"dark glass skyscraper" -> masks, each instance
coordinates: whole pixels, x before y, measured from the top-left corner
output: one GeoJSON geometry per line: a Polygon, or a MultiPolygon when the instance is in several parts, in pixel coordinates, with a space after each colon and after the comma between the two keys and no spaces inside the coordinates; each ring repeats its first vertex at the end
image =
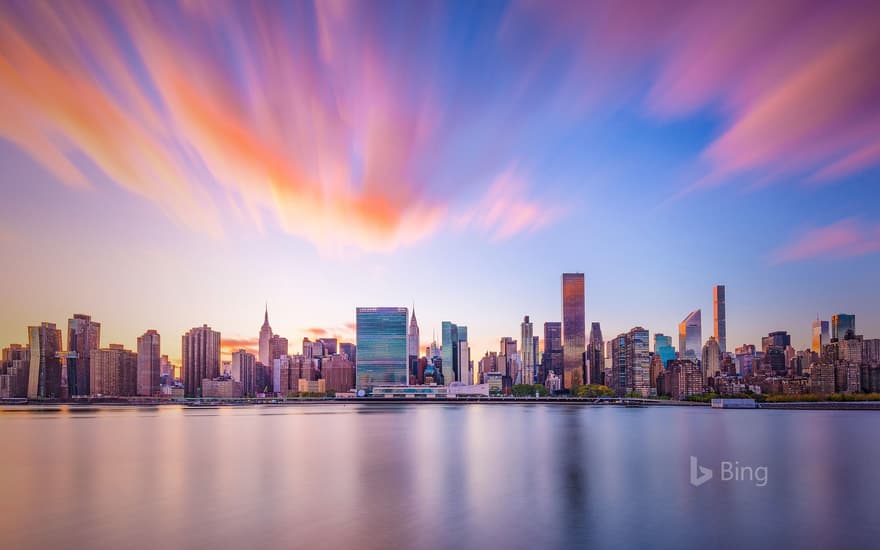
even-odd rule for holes
{"type": "Polygon", "coordinates": [[[356,367],[356,379],[357,389],[369,391],[376,385],[408,385],[407,352],[407,324],[408,310],[404,307],[361,307],[356,309],[357,362],[356,367]]]}
{"type": "Polygon", "coordinates": [[[592,322],[588,347],[589,370],[588,383],[593,384],[604,384],[604,376],[605,362],[604,358],[605,346],[599,322],[592,322]]]}
{"type": "Polygon", "coordinates": [[[61,391],[61,359],[56,356],[62,347],[62,341],[61,330],[57,329],[55,324],[45,322],[38,326],[28,327],[30,354],[28,389],[27,398],[62,398],[61,391]]]}
{"type": "Polygon", "coordinates": [[[851,331],[852,336],[856,334],[855,321],[855,314],[845,314],[841,313],[832,316],[831,325],[831,338],[835,338],[839,340],[845,339],[847,331],[851,331]]]}
{"type": "Polygon", "coordinates": [[[459,341],[459,327],[455,324],[448,321],[443,321],[441,325],[441,356],[442,362],[441,366],[442,376],[444,383],[448,384],[456,379],[455,375],[458,371],[458,363],[459,355],[458,351],[459,341]]]}
{"type": "Polygon", "coordinates": [[[540,381],[543,382],[551,371],[558,376],[562,376],[562,363],[563,359],[562,340],[562,324],[559,322],[544,322],[544,345],[542,359],[542,377],[540,381]]]}
{"type": "Polygon", "coordinates": [[[562,317],[563,339],[563,389],[571,389],[574,384],[583,384],[583,357],[585,349],[585,306],[584,273],[562,273],[562,317]]]}

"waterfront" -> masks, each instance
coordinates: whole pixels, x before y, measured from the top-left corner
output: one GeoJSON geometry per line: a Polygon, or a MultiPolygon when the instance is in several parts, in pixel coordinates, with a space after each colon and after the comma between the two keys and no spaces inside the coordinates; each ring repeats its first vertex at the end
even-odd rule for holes
{"type": "Polygon", "coordinates": [[[824,548],[871,547],[880,533],[872,511],[880,486],[878,470],[880,416],[866,411],[713,410],[702,407],[623,408],[533,404],[460,406],[374,403],[202,408],[62,407],[60,411],[18,410],[0,413],[3,461],[0,471],[0,540],[9,548],[87,547],[91,548],[330,547],[385,548],[594,548],[769,547],[824,548]],[[688,481],[691,455],[708,467],[727,461],[768,469],[767,485],[716,478],[697,488],[688,481]]]}

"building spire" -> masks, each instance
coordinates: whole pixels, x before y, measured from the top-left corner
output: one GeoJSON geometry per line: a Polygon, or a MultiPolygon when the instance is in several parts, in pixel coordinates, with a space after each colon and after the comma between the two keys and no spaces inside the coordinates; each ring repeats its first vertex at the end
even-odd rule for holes
{"type": "Polygon", "coordinates": [[[266,300],[265,305],[265,307],[264,322],[268,324],[268,303],[266,300]]]}

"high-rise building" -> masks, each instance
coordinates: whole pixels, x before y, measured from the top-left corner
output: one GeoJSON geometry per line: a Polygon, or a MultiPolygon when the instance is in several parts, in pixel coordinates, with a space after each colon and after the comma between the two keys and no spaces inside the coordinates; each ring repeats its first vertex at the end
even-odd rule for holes
{"type": "Polygon", "coordinates": [[[627,354],[626,358],[627,378],[626,393],[637,394],[647,398],[650,391],[650,355],[649,348],[650,344],[649,331],[642,327],[638,326],[631,329],[627,335],[627,354]]]}
{"type": "Polygon", "coordinates": [[[230,368],[231,379],[241,382],[243,395],[254,395],[256,392],[256,372],[255,367],[256,361],[256,357],[242,348],[237,351],[232,353],[232,358],[230,368]]]}
{"type": "Polygon", "coordinates": [[[441,348],[440,353],[441,361],[439,374],[444,384],[448,384],[454,381],[465,381],[470,365],[461,363],[462,354],[461,349],[466,348],[469,361],[469,350],[467,338],[467,327],[444,320],[441,327],[441,348]]]}
{"type": "Polygon", "coordinates": [[[68,346],[69,358],[67,362],[67,372],[69,395],[90,395],[90,351],[100,348],[100,323],[92,322],[90,315],[76,314],[68,322],[68,346]]]}
{"type": "Polygon", "coordinates": [[[727,352],[726,343],[726,316],[725,289],[725,285],[715,285],[713,288],[713,314],[714,336],[720,348],[722,354],[727,352]]]}
{"type": "Polygon", "coordinates": [[[358,307],[356,311],[357,356],[356,373],[357,389],[371,391],[374,385],[408,385],[407,350],[407,307],[358,307]]]}
{"type": "Polygon", "coordinates": [[[665,393],[671,396],[675,399],[683,399],[691,395],[701,394],[705,391],[702,372],[695,362],[688,360],[673,360],[664,374],[664,379],[665,393]]]}
{"type": "Polygon", "coordinates": [[[413,307],[413,309],[409,324],[407,344],[407,351],[408,357],[418,357],[420,352],[420,348],[419,344],[420,334],[415,311],[413,307]]]}
{"type": "Polygon", "coordinates": [[[521,355],[522,367],[522,383],[531,385],[535,383],[536,367],[536,361],[533,336],[533,325],[528,315],[525,315],[521,326],[521,333],[522,351],[521,355]]]}
{"type": "Polygon", "coordinates": [[[264,322],[260,330],[258,354],[259,362],[265,365],[271,365],[272,363],[271,339],[273,335],[271,327],[268,320],[268,308],[266,303],[266,306],[264,316],[264,322]]]}
{"type": "Polygon", "coordinates": [[[668,362],[675,359],[675,349],[672,344],[672,337],[665,335],[662,333],[655,333],[654,344],[654,353],[661,358],[664,368],[668,367],[668,362]]]}
{"type": "Polygon", "coordinates": [[[30,347],[19,344],[10,344],[10,346],[2,350],[2,362],[0,362],[0,376],[6,376],[6,394],[0,393],[1,397],[26,397],[28,393],[28,389],[30,361],[30,347]]]}
{"type": "Polygon", "coordinates": [[[631,384],[627,367],[628,346],[630,342],[627,333],[621,333],[610,341],[611,350],[610,354],[611,360],[611,380],[606,380],[606,385],[608,385],[619,395],[626,395],[627,389],[631,384]]]}
{"type": "Polygon", "coordinates": [[[821,353],[823,346],[830,342],[829,322],[820,320],[817,314],[817,319],[812,324],[811,352],[812,351],[816,353],[821,353]]]}
{"type": "Polygon", "coordinates": [[[784,375],[788,368],[785,356],[785,349],[791,346],[791,338],[786,331],[777,331],[769,333],[767,337],[762,337],[763,362],[769,365],[775,375],[784,375]]]}
{"type": "MultiPolygon", "coordinates": [[[[269,355],[270,365],[275,359],[288,354],[288,340],[278,335],[273,335],[269,341],[269,355]]],[[[326,345],[322,341],[322,346],[326,345]]],[[[335,345],[335,338],[334,343],[335,345]]]]}
{"type": "Polygon", "coordinates": [[[160,350],[160,336],[156,330],[149,330],[137,339],[137,395],[142,396],[155,396],[159,394],[160,390],[160,363],[161,359],[160,350]]]}
{"type": "Polygon", "coordinates": [[[356,364],[356,345],[353,343],[348,343],[344,342],[340,344],[340,354],[344,355],[351,361],[353,365],[356,364]]]}
{"type": "Polygon", "coordinates": [[[679,325],[679,352],[682,359],[689,358],[696,361],[702,349],[701,324],[701,310],[698,309],[688,314],[685,318],[679,325]]]}
{"type": "Polygon", "coordinates": [[[562,318],[563,340],[563,389],[570,389],[574,386],[584,384],[583,366],[586,343],[585,326],[585,286],[583,273],[562,273],[562,318]]]}
{"type": "Polygon", "coordinates": [[[91,358],[92,363],[90,384],[92,395],[111,396],[133,396],[137,394],[138,363],[137,354],[119,344],[110,344],[108,348],[93,350],[91,358]]]}
{"type": "Polygon", "coordinates": [[[30,352],[30,361],[27,397],[32,399],[39,398],[60,398],[62,377],[61,360],[57,355],[62,349],[62,337],[61,332],[54,323],[43,322],[38,326],[32,326],[28,328],[30,352]]]}
{"type": "Polygon", "coordinates": [[[605,360],[604,362],[605,347],[599,322],[592,322],[587,350],[589,364],[588,381],[589,384],[603,384],[604,380],[605,360]]]}
{"type": "Polygon", "coordinates": [[[846,336],[848,332],[853,335],[856,335],[855,318],[855,314],[845,314],[841,313],[832,316],[831,325],[831,338],[835,338],[842,341],[846,336]]]}
{"type": "Polygon", "coordinates": [[[561,322],[544,322],[544,344],[542,362],[543,377],[545,378],[551,373],[555,373],[556,377],[561,377],[563,368],[562,330],[562,326],[561,322]]]}
{"type": "Polygon", "coordinates": [[[182,336],[182,351],[184,386],[184,393],[186,397],[199,397],[201,381],[205,379],[213,379],[220,376],[220,332],[214,331],[206,324],[201,327],[195,327],[182,336]]]}
{"type": "Polygon", "coordinates": [[[721,369],[721,359],[722,353],[719,342],[711,335],[702,348],[702,357],[701,368],[703,375],[704,384],[709,377],[715,376],[721,369]]]}

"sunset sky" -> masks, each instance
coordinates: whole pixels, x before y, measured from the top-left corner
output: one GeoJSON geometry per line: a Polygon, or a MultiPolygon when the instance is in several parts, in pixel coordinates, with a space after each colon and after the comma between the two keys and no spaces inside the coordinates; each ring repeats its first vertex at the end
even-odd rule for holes
{"type": "Polygon", "coordinates": [[[855,313],[858,332],[880,338],[880,2],[523,1],[505,2],[106,2],[66,2],[4,1],[0,5],[0,246],[3,253],[0,306],[0,346],[26,342],[26,326],[87,313],[102,324],[102,342],[134,347],[136,337],[151,327],[162,334],[163,353],[179,358],[181,333],[193,326],[209,323],[230,345],[255,343],[267,300],[271,325],[298,350],[302,336],[326,334],[352,339],[355,306],[415,306],[424,345],[444,319],[468,326],[473,358],[497,348],[500,336],[517,337],[525,313],[537,324],[561,320],[561,272],[585,272],[587,322],[600,321],[606,339],[637,324],[669,335],[692,309],[703,308],[704,338],[711,334],[712,284],[727,285],[728,347],[755,342],[772,330],[790,330],[797,349],[807,347],[811,320],[840,312],[855,313]]]}

